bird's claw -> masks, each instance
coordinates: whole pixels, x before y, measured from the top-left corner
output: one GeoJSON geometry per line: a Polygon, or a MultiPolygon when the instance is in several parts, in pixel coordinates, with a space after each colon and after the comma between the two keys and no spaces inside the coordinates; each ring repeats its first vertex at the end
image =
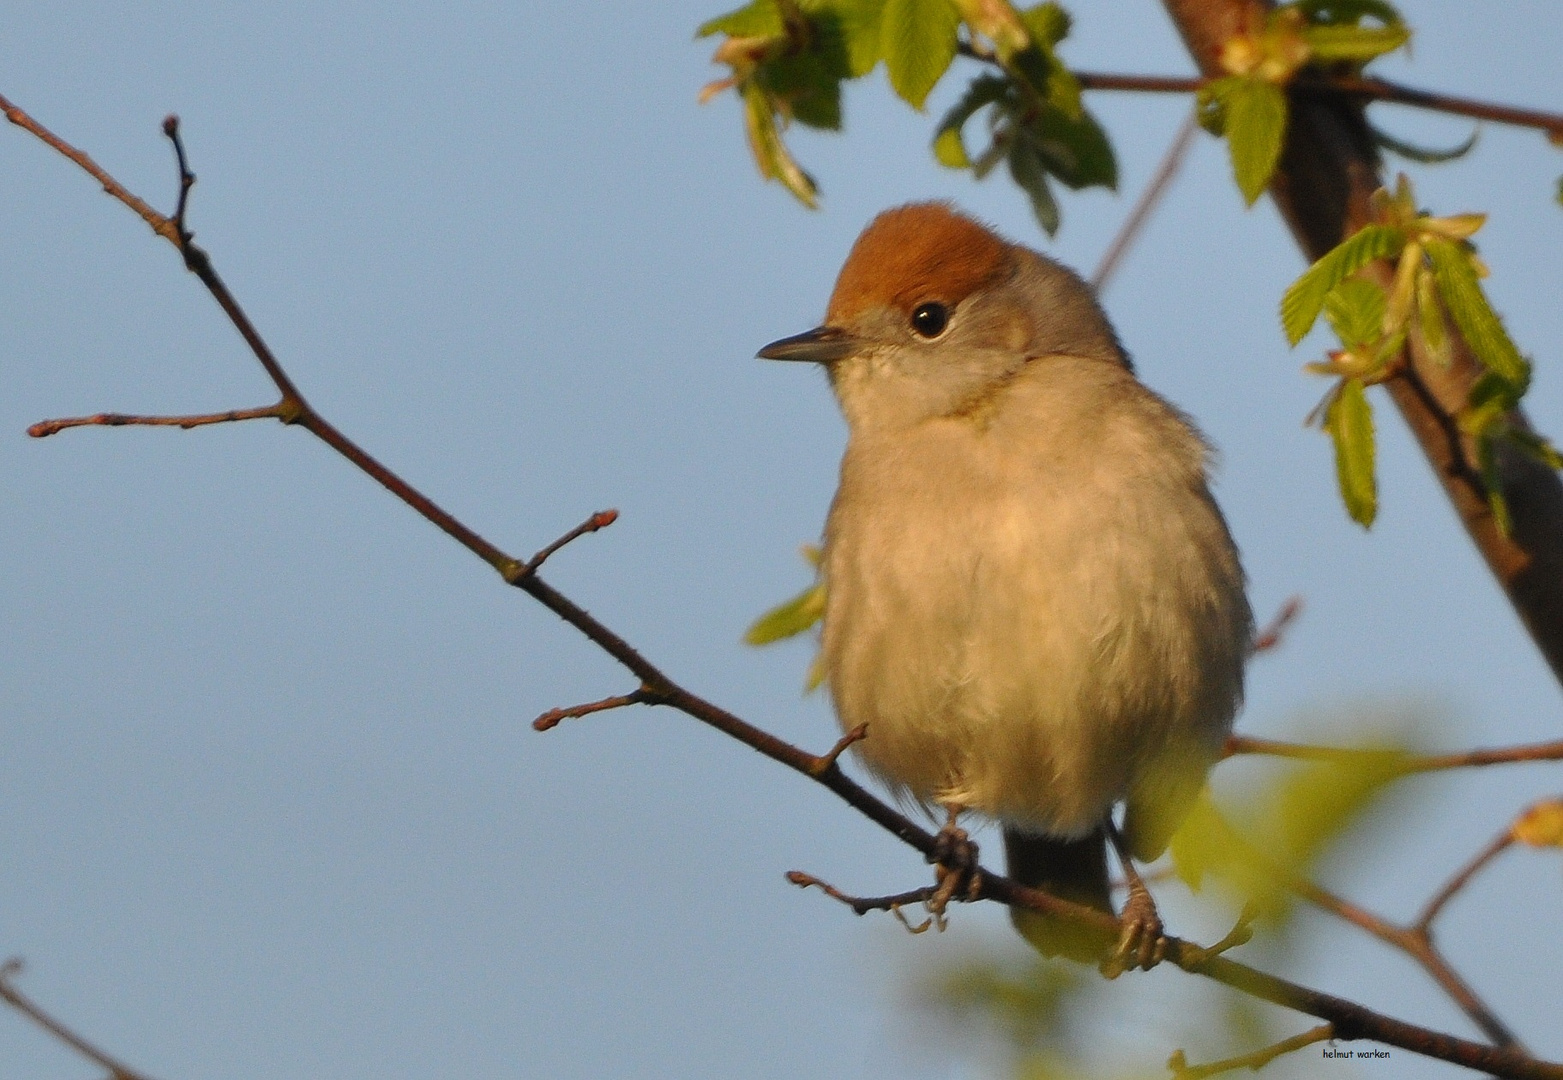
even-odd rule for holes
{"type": "Polygon", "coordinates": [[[943,930],[946,923],[945,910],[950,902],[957,899],[968,901],[977,899],[980,891],[979,854],[977,845],[957,823],[958,810],[951,808],[945,824],[935,838],[935,847],[928,857],[935,867],[936,886],[934,893],[925,905],[937,929],[943,930]]]}
{"type": "Polygon", "coordinates": [[[1122,930],[1117,944],[1112,953],[1102,961],[1100,971],[1106,978],[1113,979],[1125,971],[1137,968],[1148,971],[1164,959],[1168,944],[1163,932],[1164,928],[1151,895],[1143,886],[1137,888],[1131,887],[1120,917],[1122,930]]]}

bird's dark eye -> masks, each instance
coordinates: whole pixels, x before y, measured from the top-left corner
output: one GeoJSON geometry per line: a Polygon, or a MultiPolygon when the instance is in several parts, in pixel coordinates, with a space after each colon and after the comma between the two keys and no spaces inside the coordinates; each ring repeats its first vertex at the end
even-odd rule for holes
{"type": "Polygon", "coordinates": [[[937,302],[928,302],[920,305],[912,312],[911,324],[916,333],[925,338],[936,338],[944,331],[948,323],[949,313],[944,304],[937,302]]]}

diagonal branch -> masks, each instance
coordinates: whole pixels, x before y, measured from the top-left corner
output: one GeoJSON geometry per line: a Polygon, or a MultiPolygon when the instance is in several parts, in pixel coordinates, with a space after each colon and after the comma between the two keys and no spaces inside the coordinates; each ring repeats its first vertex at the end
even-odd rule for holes
{"type": "Polygon", "coordinates": [[[23,965],[20,959],[13,958],[0,965],[0,999],[31,1020],[59,1041],[109,1072],[110,1080],[147,1080],[147,1078],[93,1045],[42,1009],[13,985],[12,978],[21,972],[23,965]]]}
{"type": "MultiPolygon", "coordinates": [[[[178,248],[186,263],[238,329],[281,394],[279,419],[310,431],[398,498],[497,570],[506,582],[524,591],[576,629],[640,680],[640,692],[703,722],[818,783],[926,857],[936,853],[936,836],[863,788],[841,770],[834,752],[817,756],[780,739],[678,685],[620,636],[510,555],[470,529],[351,441],[309,406],[183,224],[183,200],[177,225],[133,196],[86,157],[46,131],[1,97],[7,116],[82,167],[178,248]]],[[[1393,1018],[1362,1005],[1261,972],[1188,942],[1168,937],[1166,956],[1180,967],[1265,1000],[1307,1013],[1329,1022],[1342,1040],[1366,1038],[1515,1080],[1563,1080],[1563,1065],[1543,1062],[1521,1052],[1479,1044],[1393,1018]]],[[[1114,916],[1065,901],[980,868],[984,896],[1006,904],[1075,920],[1115,936],[1122,930],[1114,916]]],[[[179,156],[182,194],[194,180],[185,161],[177,121],[171,118],[164,126],[179,156]]]]}

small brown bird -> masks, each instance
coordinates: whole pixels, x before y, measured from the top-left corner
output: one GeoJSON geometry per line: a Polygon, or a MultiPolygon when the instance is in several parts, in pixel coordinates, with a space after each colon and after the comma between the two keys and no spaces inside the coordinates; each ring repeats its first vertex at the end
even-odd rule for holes
{"type": "MultiPolygon", "coordinates": [[[[898,795],[947,812],[951,834],[962,811],[1001,822],[1012,878],[1110,913],[1105,841],[1112,838],[1131,883],[1115,965],[1149,966],[1159,958],[1160,919],[1130,860],[1157,858],[1193,804],[1238,709],[1253,629],[1236,547],[1206,484],[1210,450],[1187,417],[1140,383],[1091,289],[1069,270],[939,203],[921,203],[880,214],[857,240],[837,280],[823,326],[762,348],[761,358],[815,361],[826,369],[850,430],[825,534],[823,665],[843,729],[868,726],[854,750],[898,795]],[[1126,803],[1121,833],[1111,816],[1118,802],[1126,803]]],[[[1058,920],[1012,908],[1019,931],[1047,954],[1100,959],[1100,941],[1058,920]]]]}

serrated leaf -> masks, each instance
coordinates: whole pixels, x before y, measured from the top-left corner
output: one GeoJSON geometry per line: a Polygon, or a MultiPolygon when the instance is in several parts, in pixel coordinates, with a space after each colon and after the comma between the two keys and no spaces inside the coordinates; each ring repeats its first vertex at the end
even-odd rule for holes
{"type": "Polygon", "coordinates": [[[1224,128],[1235,178],[1247,204],[1252,205],[1267,187],[1279,159],[1284,141],[1287,118],[1287,100],[1280,87],[1261,79],[1241,78],[1233,81],[1222,96],[1225,113],[1224,128]]]}
{"type": "Polygon", "coordinates": [[[703,23],[696,31],[696,37],[701,38],[720,33],[733,37],[771,37],[780,35],[785,31],[781,13],[775,0],[753,0],[749,4],[703,23]]]}
{"type": "Polygon", "coordinates": [[[1488,432],[1478,433],[1475,442],[1475,451],[1479,470],[1486,493],[1490,511],[1497,531],[1504,537],[1510,536],[1512,531],[1512,521],[1502,487],[1502,481],[1497,452],[1497,440],[1488,432]]]}
{"type": "Polygon", "coordinates": [[[881,27],[881,48],[892,86],[899,95],[915,108],[921,109],[929,93],[948,68],[956,53],[959,16],[950,0],[886,0],[881,27]]]}
{"type": "Polygon", "coordinates": [[[1012,179],[1027,194],[1037,221],[1049,236],[1055,235],[1059,225],[1059,210],[1047,180],[1045,169],[1030,141],[1017,133],[1010,146],[1007,161],[1012,179]]]}
{"type": "Polygon", "coordinates": [[[817,188],[812,178],[799,166],[782,141],[776,122],[775,106],[762,87],[750,80],[743,88],[746,131],[759,171],[764,178],[778,180],[802,202],[811,209],[817,207],[817,188]]]}
{"type": "Polygon", "coordinates": [[[1307,44],[1313,59],[1326,62],[1339,61],[1364,63],[1374,58],[1402,47],[1410,39],[1411,31],[1402,25],[1377,28],[1346,25],[1311,26],[1302,31],[1302,37],[1307,44]]]}
{"type": "Polygon", "coordinates": [[[1476,269],[1468,248],[1455,242],[1438,238],[1428,238],[1424,243],[1442,299],[1449,315],[1479,359],[1490,369],[1512,382],[1529,381],[1529,364],[1520,353],[1481,290],[1476,269]]]}
{"type": "Polygon", "coordinates": [[[1367,401],[1362,381],[1355,379],[1343,379],[1337,393],[1325,411],[1324,427],[1333,439],[1338,482],[1343,500],[1350,516],[1365,528],[1370,527],[1376,516],[1375,442],[1371,406],[1367,401]]]}
{"type": "Polygon", "coordinates": [[[1515,840],[1533,847],[1563,847],[1563,800],[1548,800],[1536,804],[1523,813],[1512,825],[1511,834],[1515,840]]]}
{"type": "Polygon", "coordinates": [[[1430,360],[1442,367],[1448,367],[1452,356],[1449,338],[1441,304],[1438,299],[1435,281],[1431,273],[1418,274],[1416,286],[1417,329],[1421,344],[1430,360]]]}
{"type": "Polygon", "coordinates": [[[842,44],[846,63],[846,77],[857,78],[870,72],[882,57],[882,18],[886,0],[830,0],[815,10],[815,20],[824,25],[832,25],[842,44]]]}
{"type": "Polygon", "coordinates": [[[1381,147],[1399,156],[1421,164],[1442,164],[1464,157],[1476,146],[1480,132],[1480,128],[1474,128],[1470,136],[1463,142],[1448,150],[1440,150],[1421,147],[1397,139],[1380,129],[1370,125],[1370,129],[1375,142],[1381,147]]]}
{"type": "Polygon", "coordinates": [[[774,101],[783,103],[791,117],[806,125],[834,131],[841,127],[841,81],[846,75],[846,56],[838,34],[821,29],[811,49],[786,52],[762,64],[753,76],[754,80],[774,101]]]}
{"type": "Polygon", "coordinates": [[[1021,17],[1031,38],[1045,49],[1051,51],[1068,35],[1073,19],[1060,5],[1052,0],[1047,0],[1021,12],[1021,17]]]}
{"type": "Polygon", "coordinates": [[[1326,297],[1324,312],[1339,339],[1350,348],[1376,341],[1384,332],[1384,317],[1388,300],[1383,288],[1374,283],[1358,278],[1348,278],[1337,285],[1326,297]]]}
{"type": "Polygon", "coordinates": [[[1283,296],[1280,310],[1282,324],[1291,345],[1295,346],[1307,333],[1317,318],[1329,293],[1342,281],[1373,260],[1397,255],[1405,243],[1402,230],[1394,226],[1368,225],[1321,258],[1292,284],[1283,296]]]}
{"type": "Polygon", "coordinates": [[[1011,90],[1010,81],[1000,76],[984,75],[974,79],[960,99],[941,120],[933,144],[935,156],[942,164],[952,168],[968,168],[973,165],[966,150],[962,134],[963,127],[978,110],[1004,98],[1011,90]]]}
{"type": "Polygon", "coordinates": [[[824,612],[826,591],[824,584],[815,584],[793,598],[768,611],[749,627],[744,636],[744,642],[752,646],[762,646],[806,632],[821,620],[824,612]]]}

